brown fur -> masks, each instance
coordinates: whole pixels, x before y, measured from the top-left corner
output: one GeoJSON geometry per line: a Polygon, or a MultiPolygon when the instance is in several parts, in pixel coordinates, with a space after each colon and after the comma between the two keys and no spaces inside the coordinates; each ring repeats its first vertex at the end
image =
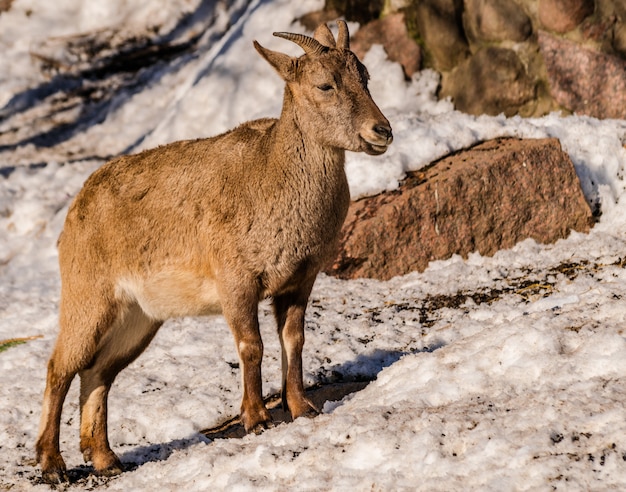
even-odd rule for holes
{"type": "Polygon", "coordinates": [[[80,445],[86,461],[92,461],[97,473],[110,475],[121,472],[122,464],[110,448],[107,435],[107,396],[115,376],[144,350],[166,318],[222,312],[231,327],[242,364],[243,392],[240,417],[247,431],[258,432],[272,423],[262,399],[261,380],[262,343],[258,325],[258,301],[272,297],[283,355],[283,400],[294,418],[317,412],[304,395],[301,354],[304,341],[304,314],[315,276],[334,250],[350,199],[344,168],[344,149],[380,155],[391,142],[391,127],[368,94],[366,69],[348,49],[347,30],[342,22],[337,44],[325,24],[316,30],[315,38],[278,33],[302,46],[307,54],[295,59],[254,44],[256,48],[287,82],[281,118],[251,121],[214,138],[177,142],[135,155],[119,157],[100,168],[87,181],[70,208],[58,245],[61,276],[60,334],[49,363],[37,453],[45,481],[54,482],[67,478],[59,447],[59,422],[63,402],[72,379],[79,373],[81,380],[80,402],[81,410],[80,445]]]}

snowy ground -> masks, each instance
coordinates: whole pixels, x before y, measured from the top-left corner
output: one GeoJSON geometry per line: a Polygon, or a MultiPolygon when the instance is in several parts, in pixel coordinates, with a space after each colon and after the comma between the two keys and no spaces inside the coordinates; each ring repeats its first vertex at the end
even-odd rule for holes
{"type": "MultiPolygon", "coordinates": [[[[217,425],[237,414],[240,399],[237,357],[227,326],[221,317],[175,319],[165,324],[148,350],[119,377],[110,398],[110,439],[129,471],[109,481],[90,476],[78,451],[77,386],[73,385],[64,408],[61,446],[74,481],[68,489],[147,490],[491,490],[622,490],[626,485],[626,333],[626,203],[624,185],[626,121],[552,115],[537,119],[469,116],[453,111],[449,102],[435,100],[436,75],[427,71],[405,84],[400,68],[386,61],[376,46],[365,59],[372,77],[371,91],[394,128],[395,143],[385,156],[374,158],[350,153],[347,166],[353,197],[393,188],[406,170],[416,169],[449,152],[495,136],[558,137],[575,165],[588,201],[601,207],[602,217],[589,235],[575,234],[548,247],[529,240],[487,259],[478,255],[433,263],[427,271],[382,282],[366,280],[341,281],[320,275],[307,315],[306,383],[373,379],[366,388],[340,401],[326,402],[322,416],[278,426],[259,436],[209,441],[200,431],[217,425]]],[[[63,0],[15,0],[11,10],[0,15],[0,198],[0,340],[36,337],[0,352],[0,490],[46,490],[33,459],[47,361],[56,335],[59,288],[55,243],[71,199],[104,156],[153,146],[176,139],[212,135],[247,119],[279,113],[282,85],[252,47],[252,38],[273,49],[297,53],[297,47],[271,37],[271,30],[302,30],[292,19],[321,7],[322,2],[253,1],[207,2],[178,0],[154,6],[154,2],[63,0]],[[83,115],[72,70],[89,61],[70,40],[107,38],[112,51],[122,50],[126,39],[148,34],[182,44],[196,38],[195,50],[142,70],[133,81],[117,75],[108,78],[98,111],[83,115]],[[29,141],[47,144],[45,149],[16,144],[29,141]]],[[[264,364],[265,394],[279,391],[279,347],[267,303],[260,312],[266,350],[264,364]]],[[[93,56],[106,61],[106,49],[93,56]]]]}

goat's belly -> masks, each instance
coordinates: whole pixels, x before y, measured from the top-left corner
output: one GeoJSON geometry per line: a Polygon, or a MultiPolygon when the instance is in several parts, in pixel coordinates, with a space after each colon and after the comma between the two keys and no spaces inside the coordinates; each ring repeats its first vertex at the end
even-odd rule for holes
{"type": "Polygon", "coordinates": [[[198,276],[190,272],[173,271],[171,272],[161,272],[151,275],[148,279],[136,278],[125,278],[120,280],[117,285],[116,294],[119,300],[125,301],[136,302],[149,317],[156,320],[163,320],[174,317],[207,315],[221,313],[221,305],[215,282],[211,279],[198,276]]]}

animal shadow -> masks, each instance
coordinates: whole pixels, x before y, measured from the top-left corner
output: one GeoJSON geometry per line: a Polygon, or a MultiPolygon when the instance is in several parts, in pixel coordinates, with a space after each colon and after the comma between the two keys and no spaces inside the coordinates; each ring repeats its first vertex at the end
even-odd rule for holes
{"type": "MultiPolygon", "coordinates": [[[[349,395],[359,392],[376,379],[377,374],[400,359],[408,352],[378,349],[368,354],[361,354],[355,359],[333,369],[333,377],[319,376],[323,380],[306,390],[306,395],[318,409],[323,409],[326,402],[338,401],[349,395]]],[[[166,461],[175,451],[187,449],[200,442],[209,443],[216,439],[235,439],[244,437],[246,433],[238,415],[214,427],[205,429],[194,435],[164,443],[158,443],[145,446],[133,447],[127,451],[121,453],[120,457],[126,472],[133,471],[150,462],[166,461]]],[[[93,487],[105,486],[108,481],[116,479],[113,477],[99,477],[94,475],[93,467],[85,464],[67,470],[69,482],[72,486],[83,485],[93,487]]],[[[281,396],[277,393],[264,399],[275,425],[292,422],[290,414],[283,410],[281,396]]],[[[418,351],[431,352],[445,345],[441,343],[418,351]]]]}
{"type": "MultiPolygon", "coordinates": [[[[309,388],[306,392],[307,397],[314,405],[317,409],[322,409],[327,401],[337,401],[342,399],[348,395],[360,391],[368,385],[370,381],[353,381],[351,382],[321,383],[309,388]]],[[[200,431],[203,435],[212,440],[217,439],[225,439],[240,438],[245,436],[246,432],[238,416],[230,419],[215,427],[200,431]]],[[[291,422],[292,420],[289,412],[283,409],[280,395],[276,394],[266,399],[266,405],[271,415],[275,425],[291,422]]]]}

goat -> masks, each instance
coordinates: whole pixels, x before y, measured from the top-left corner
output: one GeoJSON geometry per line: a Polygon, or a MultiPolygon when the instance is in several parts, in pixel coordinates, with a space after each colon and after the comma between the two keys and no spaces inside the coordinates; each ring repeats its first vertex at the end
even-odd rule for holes
{"type": "Polygon", "coordinates": [[[258,302],[271,297],[282,351],[282,401],[294,419],[319,412],[305,396],[302,372],[305,310],[316,276],[334,252],[350,200],[344,165],[346,150],[382,155],[393,140],[390,124],[369,95],[367,70],[350,50],[347,24],[339,20],[337,40],[325,23],[312,36],[282,32],[273,34],[298,44],[306,53],[296,58],[264,48],[255,41],[253,46],[286,82],[281,118],[252,120],[216,137],[178,142],[111,160],[91,175],[70,206],[58,244],[61,279],[60,331],[49,362],[36,452],[45,482],[67,481],[66,466],[59,449],[61,407],[74,376],[80,375],[80,448],[86,462],[91,461],[97,474],[109,476],[123,472],[122,464],[109,445],[107,430],[107,397],[116,375],[142,353],[164,321],[171,317],[223,313],[234,337],[241,363],[243,390],[240,418],[246,431],[258,433],[271,425],[271,417],[262,399],[261,365],[263,348],[258,321],[258,302]]]}

